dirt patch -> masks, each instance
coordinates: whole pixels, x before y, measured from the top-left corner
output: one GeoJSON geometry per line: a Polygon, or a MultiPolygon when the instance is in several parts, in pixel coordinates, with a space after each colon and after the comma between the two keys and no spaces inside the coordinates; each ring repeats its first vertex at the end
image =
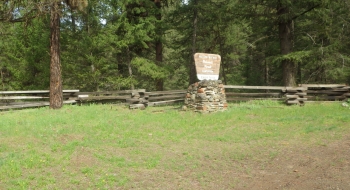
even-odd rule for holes
{"type": "Polygon", "coordinates": [[[58,138],[58,139],[62,144],[66,144],[70,142],[77,141],[82,141],[84,140],[84,136],[83,135],[75,134],[62,134],[64,135],[60,135],[58,138]]]}
{"type": "Polygon", "coordinates": [[[86,148],[82,147],[78,147],[73,153],[71,156],[71,158],[70,163],[72,167],[82,168],[83,167],[93,167],[98,161],[90,150],[86,148]]]}
{"type": "MultiPolygon", "coordinates": [[[[246,158],[239,160],[232,159],[231,162],[227,160],[227,156],[220,157],[220,155],[215,159],[203,157],[195,166],[191,165],[186,165],[182,168],[175,169],[171,168],[168,170],[164,168],[160,169],[155,168],[150,170],[149,169],[133,171],[132,184],[124,189],[221,189],[264,190],[271,189],[296,190],[304,189],[345,190],[350,189],[350,137],[325,145],[314,145],[310,147],[304,147],[290,144],[274,155],[270,153],[266,153],[265,159],[257,160],[255,156],[246,158]]],[[[176,164],[177,168],[181,163],[181,158],[173,158],[180,161],[176,164]]]]}
{"type": "Polygon", "coordinates": [[[350,189],[350,138],[348,137],[343,140],[328,144],[309,148],[299,147],[293,147],[285,150],[277,156],[262,169],[254,170],[252,173],[251,178],[244,189],[338,189],[350,189]]]}

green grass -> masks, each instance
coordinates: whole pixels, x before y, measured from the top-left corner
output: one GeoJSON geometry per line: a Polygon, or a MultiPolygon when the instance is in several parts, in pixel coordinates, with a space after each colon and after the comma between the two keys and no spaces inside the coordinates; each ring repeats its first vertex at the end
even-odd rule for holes
{"type": "Polygon", "coordinates": [[[186,189],[199,188],[210,189],[214,186],[211,181],[216,180],[224,187],[234,187],[238,181],[226,178],[221,172],[232,170],[248,175],[253,168],[243,167],[240,163],[249,161],[263,163],[269,162],[288,146],[306,146],[325,145],[349,133],[350,110],[337,104],[308,104],[302,107],[296,106],[285,106],[271,101],[260,101],[230,105],[228,111],[208,114],[179,111],[176,107],[159,107],[142,110],[130,110],[122,106],[108,105],[66,106],[60,110],[51,110],[45,108],[0,112],[0,189],[128,189],[132,188],[147,189],[186,189]]]}

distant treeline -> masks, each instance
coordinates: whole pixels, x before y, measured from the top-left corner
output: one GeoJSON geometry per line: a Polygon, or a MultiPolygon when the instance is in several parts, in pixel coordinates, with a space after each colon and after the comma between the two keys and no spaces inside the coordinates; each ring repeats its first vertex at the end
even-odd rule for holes
{"type": "Polygon", "coordinates": [[[309,0],[298,1],[282,0],[187,0],[86,0],[82,1],[66,0],[29,1],[5,0],[0,6],[0,90],[30,90],[50,88],[50,62],[52,65],[52,41],[51,44],[53,16],[58,16],[59,36],[58,62],[62,68],[62,84],[64,89],[79,89],[83,91],[99,91],[143,88],[150,91],[155,90],[184,89],[197,80],[194,65],[193,54],[197,52],[220,54],[222,59],[220,74],[220,79],[226,84],[242,85],[291,86],[309,83],[315,84],[350,83],[350,56],[350,5],[349,1],[309,0]]]}

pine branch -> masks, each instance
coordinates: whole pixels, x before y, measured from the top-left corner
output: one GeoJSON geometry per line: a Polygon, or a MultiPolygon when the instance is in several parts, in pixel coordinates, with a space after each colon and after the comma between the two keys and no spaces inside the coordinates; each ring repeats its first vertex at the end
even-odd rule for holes
{"type": "Polygon", "coordinates": [[[303,15],[313,10],[321,5],[322,4],[318,4],[306,10],[300,14],[293,17],[292,20],[294,20],[303,15]]]}
{"type": "Polygon", "coordinates": [[[36,8],[33,9],[32,9],[28,12],[23,15],[22,17],[17,18],[13,19],[15,18],[0,18],[0,22],[19,23],[17,22],[26,22],[28,21],[36,18],[39,17],[41,12],[37,10],[40,10],[36,8]]]}

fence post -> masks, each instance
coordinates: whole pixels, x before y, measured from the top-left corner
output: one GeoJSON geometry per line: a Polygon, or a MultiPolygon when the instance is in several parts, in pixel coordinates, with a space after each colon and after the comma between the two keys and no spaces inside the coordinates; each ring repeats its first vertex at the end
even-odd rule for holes
{"type": "Polygon", "coordinates": [[[307,95],[307,87],[286,87],[285,94],[286,100],[286,104],[289,105],[295,104],[300,105],[304,105],[306,100],[308,99],[304,97],[307,95]]]}
{"type": "Polygon", "coordinates": [[[145,109],[146,105],[147,107],[148,100],[148,96],[145,96],[145,92],[141,91],[138,91],[136,90],[131,92],[131,99],[127,100],[131,103],[129,106],[130,109],[145,109]]]}

